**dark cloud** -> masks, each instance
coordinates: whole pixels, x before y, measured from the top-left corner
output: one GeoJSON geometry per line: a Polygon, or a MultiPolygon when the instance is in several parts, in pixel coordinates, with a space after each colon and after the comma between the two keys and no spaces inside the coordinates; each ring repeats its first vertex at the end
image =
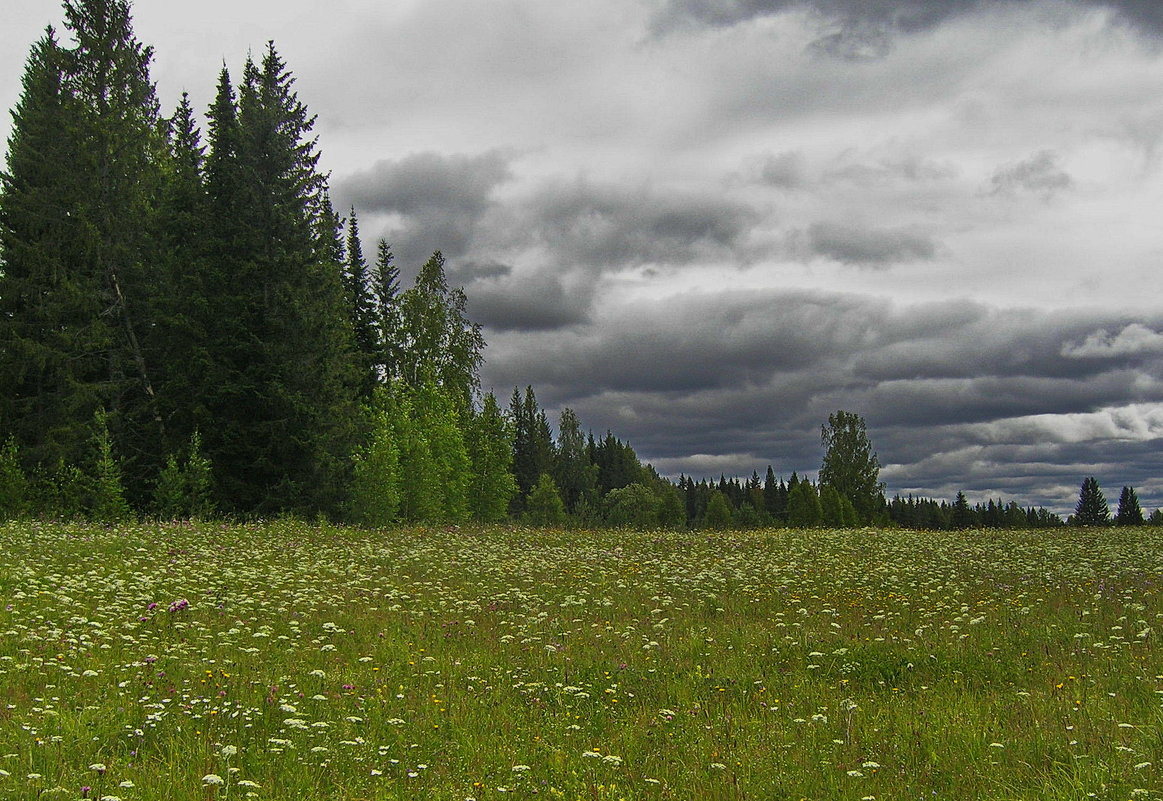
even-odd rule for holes
{"type": "MultiPolygon", "coordinates": [[[[993,6],[1013,6],[1029,4],[1029,0],[668,0],[653,21],[654,31],[661,32],[692,26],[726,27],[760,17],[774,15],[793,10],[808,10],[838,26],[838,30],[821,37],[815,46],[830,54],[849,59],[862,59],[884,55],[891,47],[892,32],[909,33],[929,30],[952,18],[993,6]]],[[[1110,9],[1118,13],[1119,18],[1153,35],[1163,34],[1163,5],[1155,0],[1077,0],[1076,5],[1110,9]]]]}
{"type": "Polygon", "coordinates": [[[1145,487],[1144,504],[1163,505],[1163,486],[1150,490],[1163,460],[1157,445],[1163,437],[1163,382],[1154,340],[1142,333],[1163,330],[1163,318],[1137,322],[1118,314],[1010,311],[964,302],[903,306],[869,298],[835,293],[763,291],[680,296],[623,309],[602,308],[592,321],[560,331],[498,333],[491,341],[485,385],[502,388],[533,383],[547,408],[573,407],[598,432],[611,428],[668,473],[748,475],[770,464],[781,474],[815,472],[820,460],[819,425],[841,407],[865,416],[891,488],[950,498],[956,492],[993,493],[1059,509],[1071,503],[1083,475],[1105,475],[1104,483],[1145,487]]]}
{"type": "Polygon", "coordinates": [[[585,265],[605,269],[657,264],[686,264],[700,258],[722,257],[739,248],[761,216],[746,205],[723,198],[717,194],[688,194],[627,188],[611,184],[597,185],[580,180],[575,182],[549,184],[536,194],[528,209],[527,231],[540,245],[550,250],[563,265],[585,265]]]}
{"type": "Polygon", "coordinates": [[[811,254],[835,260],[845,264],[877,268],[882,268],[903,262],[932,259],[937,249],[936,243],[930,238],[901,230],[874,229],[829,222],[819,222],[811,225],[807,232],[807,243],[811,254]]]}
{"type": "Polygon", "coordinates": [[[494,331],[541,331],[556,330],[590,321],[589,313],[593,297],[592,286],[584,286],[572,291],[555,275],[543,273],[530,276],[507,276],[477,281],[468,288],[470,318],[494,331]]]}
{"type": "Polygon", "coordinates": [[[345,205],[354,205],[361,216],[369,221],[382,217],[389,220],[378,233],[365,224],[364,233],[382,235],[390,240],[401,264],[412,265],[422,263],[435,249],[454,259],[467,251],[480,220],[490,207],[493,191],[511,178],[510,155],[497,150],[474,156],[419,153],[396,160],[384,160],[361,172],[346,177],[335,183],[335,196],[345,205]]]}
{"type": "Polygon", "coordinates": [[[1014,164],[998,168],[991,178],[992,194],[1014,194],[1020,192],[1036,193],[1048,197],[1059,191],[1070,189],[1073,184],[1072,177],[1060,167],[1058,154],[1050,150],[1042,150],[1027,159],[1014,164]]]}
{"type": "Polygon", "coordinates": [[[788,151],[777,154],[765,154],[747,159],[743,166],[743,179],[750,182],[785,189],[802,189],[807,181],[806,161],[802,153],[795,151],[788,151]]]}

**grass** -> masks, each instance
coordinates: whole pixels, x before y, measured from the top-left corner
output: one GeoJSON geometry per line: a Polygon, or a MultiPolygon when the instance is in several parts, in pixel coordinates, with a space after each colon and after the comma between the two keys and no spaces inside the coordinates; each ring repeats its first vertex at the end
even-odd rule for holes
{"type": "Polygon", "coordinates": [[[262,525],[135,525],[116,529],[31,523],[0,525],[0,799],[198,799],[683,799],[1163,799],[1163,659],[1157,642],[1163,627],[1163,542],[1157,529],[1018,532],[782,531],[726,534],[417,528],[372,532],[281,522],[262,525]]]}

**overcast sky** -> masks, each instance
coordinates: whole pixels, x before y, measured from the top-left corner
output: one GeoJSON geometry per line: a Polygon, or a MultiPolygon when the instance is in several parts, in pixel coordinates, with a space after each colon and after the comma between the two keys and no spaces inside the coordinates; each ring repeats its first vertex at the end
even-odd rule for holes
{"type": "MultiPolygon", "coordinates": [[[[136,34],[156,49],[153,74],[167,114],[184,89],[205,109],[223,61],[238,75],[247,52],[272,39],[297,77],[299,96],[313,111],[337,206],[356,205],[367,246],[386,236],[406,273],[441,248],[489,342],[482,381],[506,401],[514,385],[532,384],[551,414],[568,405],[599,435],[609,427],[666,475],[749,475],[753,469],[814,474],[820,463],[819,425],[837,408],[864,415],[890,492],[1014,499],[1069,512],[1084,476],[1096,475],[1113,507],[1122,484],[1134,485],[1148,510],[1163,503],[1163,3],[1153,0],[409,0],[149,1],[135,5],[136,34]]],[[[0,106],[13,107],[28,47],[46,25],[64,18],[55,0],[7,0],[0,36],[0,106]]]]}

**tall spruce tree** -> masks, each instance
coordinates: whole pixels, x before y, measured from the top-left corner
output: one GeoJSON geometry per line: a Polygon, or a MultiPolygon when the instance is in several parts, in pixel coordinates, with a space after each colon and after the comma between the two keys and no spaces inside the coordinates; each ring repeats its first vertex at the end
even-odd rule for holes
{"type": "Polygon", "coordinates": [[[152,329],[158,283],[151,231],[160,179],[161,129],[155,92],[148,74],[152,53],[135,39],[128,3],[123,0],[70,0],[64,4],[65,26],[75,46],[62,49],[51,31],[34,47],[26,69],[24,93],[16,111],[0,205],[0,249],[3,261],[0,367],[4,414],[33,462],[80,461],[87,445],[87,424],[97,409],[109,409],[109,426],[125,457],[129,483],[139,491],[156,465],[163,429],[144,337],[152,329]]]}
{"type": "Polygon", "coordinates": [[[167,127],[167,146],[163,163],[164,179],[160,195],[156,226],[161,282],[155,297],[156,318],[152,337],[146,343],[150,363],[156,366],[159,404],[165,427],[168,453],[174,453],[200,427],[213,427],[201,404],[202,388],[212,365],[207,349],[206,326],[212,324],[207,284],[209,231],[208,226],[209,207],[204,177],[205,150],[188,95],[184,93],[167,127]]]}
{"type": "Polygon", "coordinates": [[[379,380],[384,381],[399,377],[401,361],[401,297],[398,268],[394,263],[394,256],[386,240],[380,239],[377,244],[376,260],[372,272],[373,294],[375,302],[375,318],[378,350],[375,365],[379,380]]]}
{"type": "Polygon", "coordinates": [[[1096,479],[1092,476],[1083,480],[1074,516],[1074,524],[1080,526],[1097,526],[1110,525],[1110,512],[1105,498],[1096,479]]]}
{"type": "Polygon", "coordinates": [[[356,408],[351,336],[343,300],[342,265],[336,261],[334,225],[329,221],[325,182],[317,167],[319,155],[311,131],[314,121],[293,90],[294,80],[271,42],[259,64],[248,58],[236,106],[228,73],[224,69],[210,117],[210,149],[206,169],[214,252],[213,269],[208,275],[206,349],[214,363],[208,372],[204,406],[215,427],[204,427],[205,449],[214,466],[227,509],[255,513],[330,510],[339,506],[345,456],[350,452],[356,408]]]}
{"type": "Polygon", "coordinates": [[[359,376],[359,391],[361,396],[368,400],[379,382],[378,357],[380,352],[377,319],[377,306],[373,292],[369,267],[363,254],[356,211],[352,206],[348,220],[345,245],[345,263],[344,276],[345,300],[353,336],[357,371],[359,376]]]}
{"type": "Polygon", "coordinates": [[[0,436],[15,436],[27,467],[50,468],[59,461],[82,463],[88,439],[88,423],[102,401],[100,377],[104,375],[100,344],[109,338],[92,276],[81,270],[77,244],[82,238],[82,220],[75,213],[82,190],[76,168],[79,161],[77,137],[70,135],[76,104],[67,82],[66,65],[68,58],[51,27],[31,50],[23,79],[23,93],[12,114],[13,127],[8,144],[6,168],[0,179],[0,436]]]}

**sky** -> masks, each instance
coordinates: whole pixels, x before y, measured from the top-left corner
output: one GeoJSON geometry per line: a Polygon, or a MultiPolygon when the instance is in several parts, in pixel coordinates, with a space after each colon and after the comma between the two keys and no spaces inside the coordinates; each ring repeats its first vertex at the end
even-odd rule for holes
{"type": "MultiPolygon", "coordinates": [[[[133,7],[137,38],[155,49],[152,75],[167,114],[184,90],[204,110],[224,62],[238,76],[246,56],[273,40],[296,77],[299,97],[318,117],[316,130],[337,207],[357,210],[367,253],[384,237],[406,276],[440,248],[488,342],[481,382],[505,403],[515,386],[531,385],[552,419],[567,405],[599,436],[609,428],[666,476],[749,476],[753,470],[814,476],[822,456],[819,427],[839,408],[864,416],[889,494],[1002,499],[1071,512],[1083,477],[1097,476],[1113,508],[1122,485],[1134,486],[1147,511],[1163,504],[1163,4],[1156,0],[595,0],[555,4],[538,0],[251,0],[246,2],[149,0],[133,7]]],[[[30,43],[64,16],[55,0],[8,0],[0,40],[0,107],[13,107],[30,43]]]]}

